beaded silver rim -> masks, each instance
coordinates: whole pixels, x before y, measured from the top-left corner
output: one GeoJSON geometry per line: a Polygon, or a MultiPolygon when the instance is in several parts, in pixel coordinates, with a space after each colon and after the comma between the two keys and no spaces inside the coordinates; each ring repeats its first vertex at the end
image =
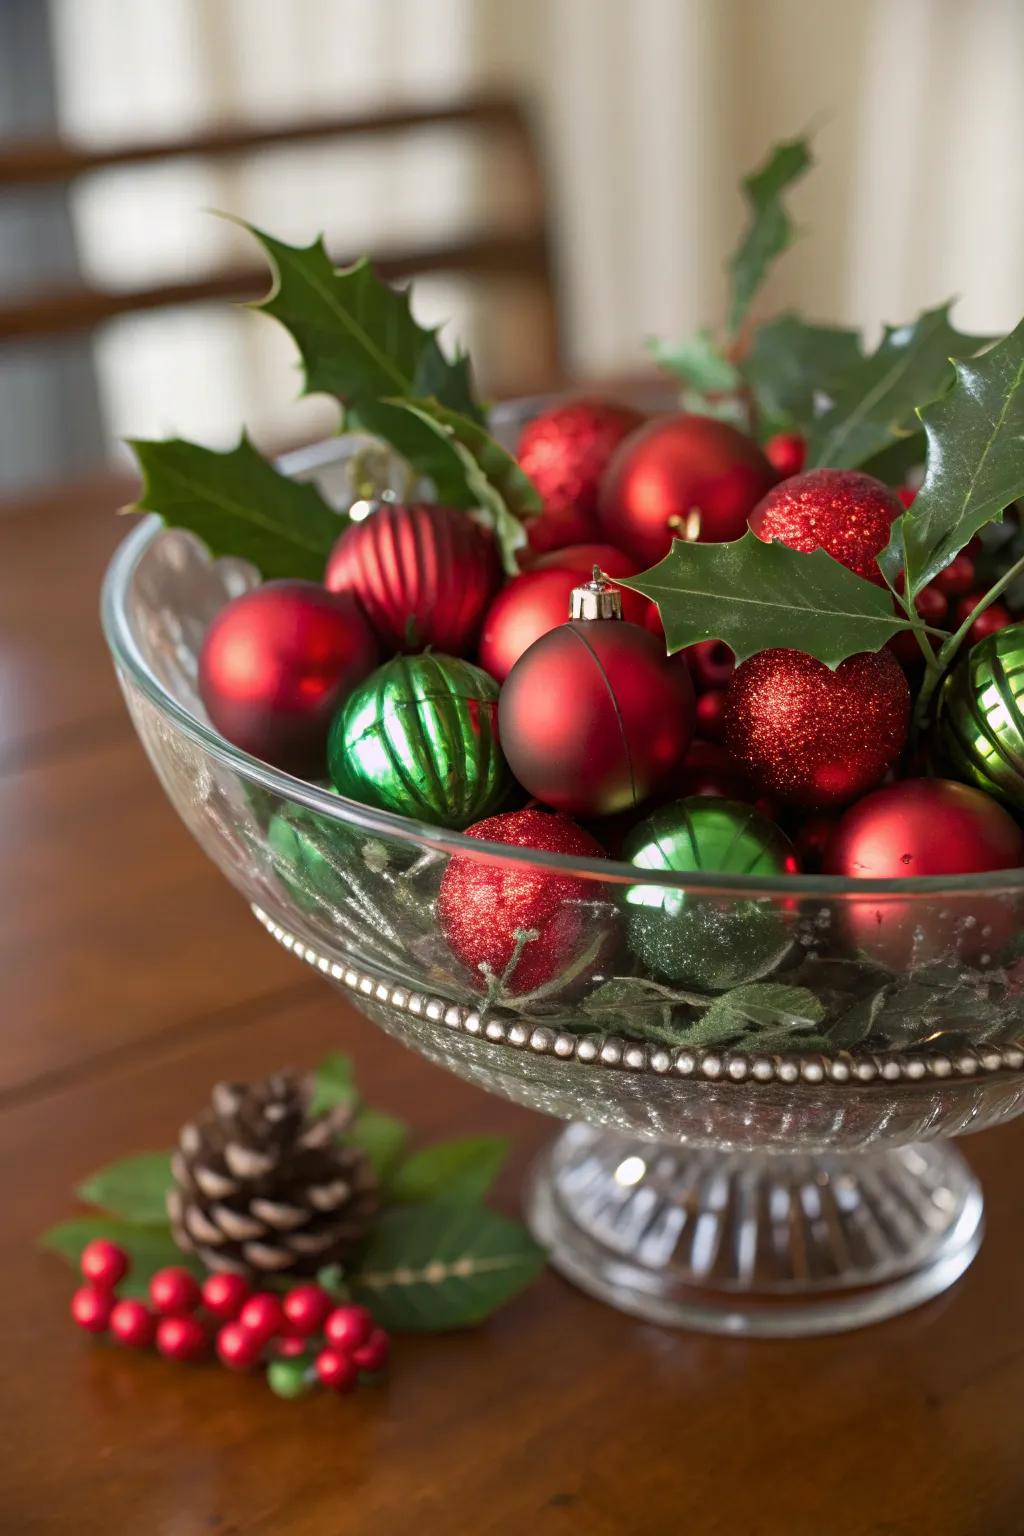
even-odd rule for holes
{"type": "Polygon", "coordinates": [[[581,1035],[533,1024],[502,1011],[485,1015],[478,1010],[391,982],[347,962],[330,959],[254,904],[251,909],[262,926],[286,949],[336,983],[369,1000],[489,1043],[603,1068],[725,1083],[832,1084],[858,1086],[866,1084],[974,1078],[1024,1070],[1024,1041],[964,1048],[954,1055],[898,1052],[777,1055],[663,1047],[624,1037],[595,1034],[581,1035]]]}

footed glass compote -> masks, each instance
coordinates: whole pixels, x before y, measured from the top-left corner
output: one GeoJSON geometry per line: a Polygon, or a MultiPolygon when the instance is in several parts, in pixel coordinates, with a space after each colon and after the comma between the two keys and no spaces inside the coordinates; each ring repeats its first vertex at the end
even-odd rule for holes
{"type": "MultiPolygon", "coordinates": [[[[206,721],[196,690],[196,658],[205,629],[221,605],[259,580],[243,562],[211,559],[195,538],[148,519],[130,534],[110,565],[103,600],[104,626],[132,717],[160,781],[184,821],[273,937],[319,971],[387,1032],[481,1087],[569,1122],[533,1170],[526,1196],[530,1223],[558,1269],[587,1291],[653,1321],[735,1334],[798,1335],[846,1329],[892,1315],[941,1292],[963,1272],[980,1245],[983,1221],[982,1191],[949,1138],[1001,1122],[1024,1109],[1024,984],[1017,940],[1024,911],[1024,873],[870,883],[811,876],[687,876],[488,843],[370,808],[268,767],[228,744],[206,721]],[[435,910],[440,881],[451,858],[571,877],[586,891],[585,914],[614,941],[594,944],[582,968],[524,995],[461,965],[447,946],[435,910]],[[627,937],[638,908],[645,922],[644,954],[658,955],[660,923],[668,946],[698,945],[704,986],[692,990],[670,985],[636,958],[627,937]]],[[[354,440],[340,439],[287,461],[293,474],[315,477],[342,504],[354,440]]]]}

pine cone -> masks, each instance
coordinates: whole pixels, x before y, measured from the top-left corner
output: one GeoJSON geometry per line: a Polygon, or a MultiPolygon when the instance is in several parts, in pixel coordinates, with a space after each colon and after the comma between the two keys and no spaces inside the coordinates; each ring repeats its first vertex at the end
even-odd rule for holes
{"type": "Polygon", "coordinates": [[[166,1202],[176,1244],[212,1270],[248,1273],[314,1273],[319,1267],[341,1260],[363,1236],[377,1207],[375,1174],[362,1150],[338,1140],[352,1119],[352,1110],[344,1106],[310,1117],[311,1082],[280,1072],[255,1085],[219,1083],[212,1093],[212,1107],[182,1129],[172,1164],[174,1183],[166,1202]]]}

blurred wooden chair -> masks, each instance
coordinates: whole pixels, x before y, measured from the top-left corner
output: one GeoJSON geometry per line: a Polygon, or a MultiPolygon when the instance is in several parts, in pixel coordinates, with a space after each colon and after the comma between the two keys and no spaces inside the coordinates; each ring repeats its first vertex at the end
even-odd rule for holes
{"type": "MultiPolygon", "coordinates": [[[[440,272],[476,280],[509,279],[526,288],[536,317],[538,382],[558,381],[563,369],[543,168],[536,140],[521,103],[509,97],[484,96],[439,107],[388,108],[373,112],[259,127],[223,127],[172,139],[93,149],[76,147],[61,141],[19,141],[0,147],[0,192],[68,182],[116,167],[159,163],[182,157],[228,160],[306,143],[413,135],[440,128],[455,129],[500,152],[513,151],[528,203],[528,215],[511,230],[490,228],[445,240],[373,252],[375,268],[389,280],[440,272]]],[[[0,304],[0,342],[28,341],[89,331],[118,316],[174,306],[256,298],[267,289],[266,267],[253,263],[145,287],[106,290],[82,284],[30,291],[0,304]]],[[[331,252],[340,266],[358,252],[331,252]]]]}

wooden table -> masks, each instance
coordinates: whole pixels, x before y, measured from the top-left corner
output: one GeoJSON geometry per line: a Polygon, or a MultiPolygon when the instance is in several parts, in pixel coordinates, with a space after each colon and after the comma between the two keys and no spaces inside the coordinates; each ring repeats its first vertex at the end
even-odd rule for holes
{"type": "Polygon", "coordinates": [[[39,499],[0,522],[0,946],[4,1031],[0,1071],[4,1301],[0,1399],[0,1530],[7,1536],[447,1536],[568,1532],[602,1536],[1018,1536],[1024,1522],[1024,1121],[965,1143],[988,1193],[989,1233],[980,1258],[952,1293],[896,1322],[838,1338],[797,1343],[734,1342],[660,1331],[597,1305],[551,1274],[477,1333],[400,1341],[389,1386],[340,1402],[324,1395],[296,1404],[275,1399],[262,1383],[209,1367],[185,1368],[95,1345],[68,1320],[69,1272],[34,1247],[39,1232],[72,1209],[71,1186],[105,1161],[170,1140],[220,1076],[256,1076],[284,1063],[312,1064],[331,1047],[352,1052],[371,1101],[409,1119],[422,1135],[497,1130],[514,1136],[516,1152],[498,1195],[512,1209],[524,1169],[552,1126],[459,1082],[388,1040],[263,934],[174,817],[131,732],[101,641],[96,614],[100,572],[121,531],[111,514],[126,490],[109,480],[39,499]]]}

